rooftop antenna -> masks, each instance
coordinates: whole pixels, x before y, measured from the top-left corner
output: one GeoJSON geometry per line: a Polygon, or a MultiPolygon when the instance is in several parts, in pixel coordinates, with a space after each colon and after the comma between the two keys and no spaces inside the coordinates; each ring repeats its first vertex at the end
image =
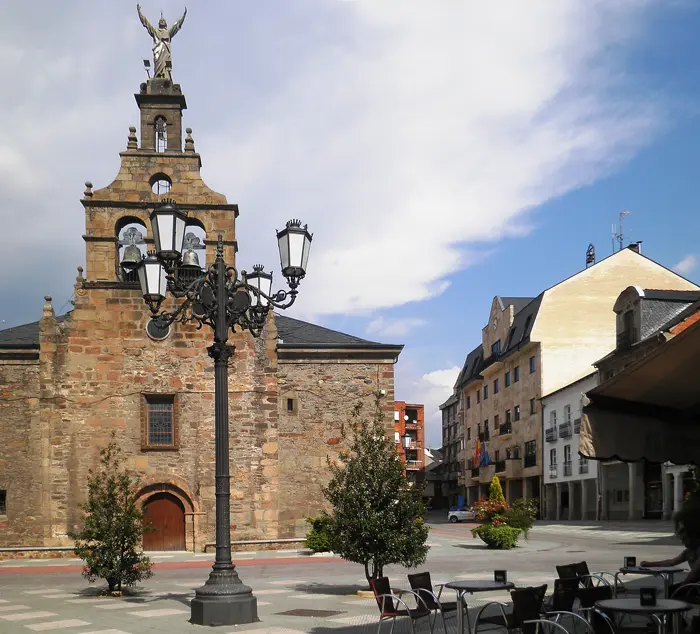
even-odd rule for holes
{"type": "Polygon", "coordinates": [[[586,268],[596,263],[595,247],[591,242],[586,251],[586,259],[585,264],[586,268]]]}
{"type": "Polygon", "coordinates": [[[612,230],[612,235],[613,253],[615,253],[615,242],[619,243],[618,244],[618,250],[622,250],[624,247],[624,236],[623,221],[623,217],[630,214],[632,212],[628,210],[620,212],[619,217],[619,231],[616,230],[616,227],[613,223],[612,230]]]}
{"type": "Polygon", "coordinates": [[[148,78],[150,79],[151,78],[150,73],[150,68],[151,64],[150,60],[146,59],[143,60],[144,69],[146,70],[148,78]]]}

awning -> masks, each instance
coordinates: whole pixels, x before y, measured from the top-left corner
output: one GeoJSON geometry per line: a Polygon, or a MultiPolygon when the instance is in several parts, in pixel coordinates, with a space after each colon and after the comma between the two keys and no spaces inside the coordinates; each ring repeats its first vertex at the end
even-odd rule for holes
{"type": "Polygon", "coordinates": [[[615,459],[626,461],[637,461],[643,459],[654,462],[690,463],[700,465],[700,322],[699,320],[643,359],[587,393],[589,403],[583,408],[580,435],[579,453],[586,457],[600,460],[615,459]]]}

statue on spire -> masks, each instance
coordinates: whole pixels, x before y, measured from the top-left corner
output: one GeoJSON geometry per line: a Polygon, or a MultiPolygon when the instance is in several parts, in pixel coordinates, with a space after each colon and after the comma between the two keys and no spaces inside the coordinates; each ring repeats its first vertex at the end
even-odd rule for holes
{"type": "Polygon", "coordinates": [[[141,22],[153,39],[154,73],[154,78],[163,78],[172,80],[171,71],[172,63],[171,40],[180,29],[185,19],[187,12],[186,7],[183,14],[169,29],[162,13],[158,24],[158,28],[154,28],[142,13],[139,4],[137,4],[137,10],[141,22]]]}

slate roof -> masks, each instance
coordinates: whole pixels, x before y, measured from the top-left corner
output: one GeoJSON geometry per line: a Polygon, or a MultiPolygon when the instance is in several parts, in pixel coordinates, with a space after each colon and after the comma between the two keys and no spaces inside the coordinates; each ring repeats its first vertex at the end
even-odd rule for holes
{"type": "MultiPolygon", "coordinates": [[[[275,318],[281,347],[307,346],[312,347],[349,347],[396,348],[401,346],[381,344],[312,324],[276,313],[275,318]]],[[[39,323],[38,321],[0,331],[0,347],[22,347],[35,348],[39,346],[39,323]]],[[[57,322],[63,322],[70,314],[57,317],[57,322]]]]}
{"type": "Polygon", "coordinates": [[[666,330],[677,323],[677,318],[681,317],[693,303],[700,300],[700,291],[645,290],[641,302],[641,325],[640,340],[644,340],[661,330],[666,330]]]}
{"type": "Polygon", "coordinates": [[[511,304],[514,308],[514,313],[517,314],[521,310],[527,306],[534,298],[530,297],[499,297],[503,305],[504,309],[511,304]]]}

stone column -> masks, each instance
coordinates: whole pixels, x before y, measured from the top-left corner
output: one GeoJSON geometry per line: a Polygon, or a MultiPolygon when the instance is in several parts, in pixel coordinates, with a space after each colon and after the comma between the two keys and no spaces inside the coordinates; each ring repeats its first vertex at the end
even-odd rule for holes
{"type": "Polygon", "coordinates": [[[587,490],[588,492],[587,484],[588,480],[582,479],[580,482],[581,489],[580,510],[580,520],[587,520],[587,490]]]}
{"type": "Polygon", "coordinates": [[[555,483],[555,519],[560,522],[561,519],[561,483],[555,483]]]}
{"type": "Polygon", "coordinates": [[[568,515],[567,520],[572,521],[574,518],[574,508],[575,504],[574,491],[574,482],[570,480],[567,484],[568,488],[568,515]]]}
{"type": "Polygon", "coordinates": [[[675,513],[679,511],[683,500],[683,472],[674,472],[673,474],[674,482],[673,480],[674,500],[673,511],[675,513]]]}
{"type": "Polygon", "coordinates": [[[638,490],[637,485],[638,463],[628,463],[629,502],[628,507],[628,519],[631,520],[637,519],[637,498],[638,490]]]}
{"type": "Polygon", "coordinates": [[[608,473],[606,465],[600,463],[600,482],[599,486],[600,488],[599,493],[601,501],[600,516],[601,520],[609,520],[608,511],[608,473]]]}
{"type": "Polygon", "coordinates": [[[664,466],[662,477],[663,514],[662,516],[665,521],[671,519],[673,512],[673,499],[672,474],[667,471],[664,466]]]}

